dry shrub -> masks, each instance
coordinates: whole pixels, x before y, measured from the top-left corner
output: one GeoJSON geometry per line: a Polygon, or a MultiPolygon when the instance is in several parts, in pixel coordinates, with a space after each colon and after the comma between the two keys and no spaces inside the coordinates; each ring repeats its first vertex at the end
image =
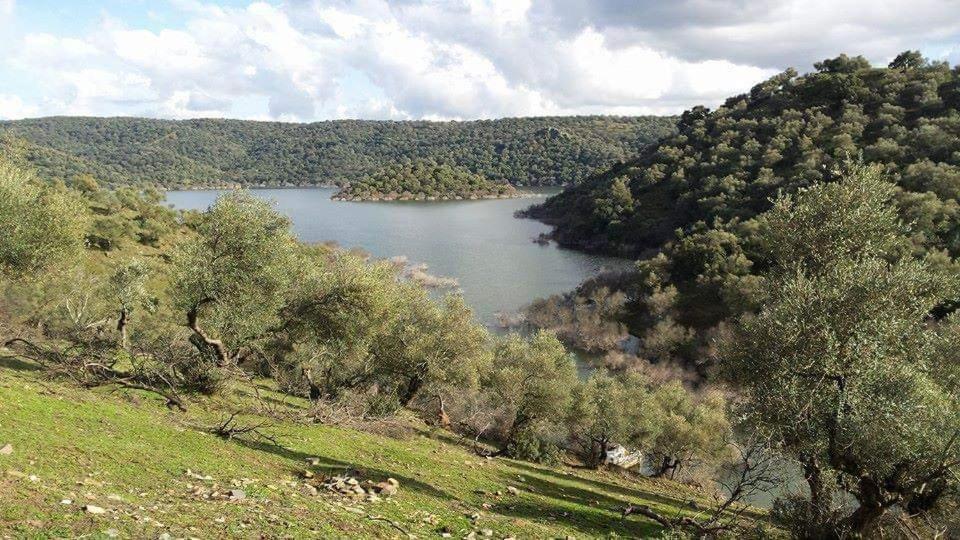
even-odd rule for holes
{"type": "Polygon", "coordinates": [[[652,386],[660,386],[672,381],[679,381],[688,387],[697,384],[700,380],[699,375],[679,364],[671,361],[653,363],[642,357],[621,351],[609,351],[600,360],[602,367],[614,372],[627,372],[642,373],[652,386]]]}
{"type": "Polygon", "coordinates": [[[336,398],[326,398],[315,401],[305,416],[305,420],[316,423],[346,427],[373,434],[380,435],[395,439],[405,439],[410,437],[414,432],[411,419],[401,417],[395,414],[387,415],[371,415],[371,397],[369,393],[353,392],[345,392],[336,398]]]}
{"type": "Polygon", "coordinates": [[[526,321],[534,327],[551,331],[567,345],[589,352],[595,353],[621,349],[623,343],[629,336],[626,327],[620,320],[624,313],[628,295],[620,291],[601,286],[594,289],[581,290],[563,295],[556,295],[533,302],[525,311],[526,321]]]}

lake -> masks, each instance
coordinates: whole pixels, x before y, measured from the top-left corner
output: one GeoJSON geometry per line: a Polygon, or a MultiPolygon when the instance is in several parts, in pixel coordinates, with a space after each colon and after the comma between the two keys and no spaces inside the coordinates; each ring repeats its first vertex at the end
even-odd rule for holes
{"type": "MultiPolygon", "coordinates": [[[[514,212],[542,200],[538,198],[429,202],[336,202],[329,200],[336,188],[300,188],[296,189],[259,189],[250,191],[255,195],[274,202],[276,208],[291,218],[295,232],[302,241],[314,243],[333,241],[346,248],[361,248],[377,258],[407,257],[410,263],[428,264],[430,274],[457,279],[465,299],[474,310],[479,321],[491,327],[495,326],[498,312],[514,312],[537,298],[573,289],[585,279],[606,269],[625,266],[627,261],[561,249],[554,244],[540,245],[531,241],[538,235],[549,231],[549,227],[537,221],[513,218],[514,212]]],[[[206,209],[223,191],[167,191],[167,201],[178,209],[206,209]]],[[[538,195],[548,195],[559,191],[555,188],[536,190],[538,195]]]]}

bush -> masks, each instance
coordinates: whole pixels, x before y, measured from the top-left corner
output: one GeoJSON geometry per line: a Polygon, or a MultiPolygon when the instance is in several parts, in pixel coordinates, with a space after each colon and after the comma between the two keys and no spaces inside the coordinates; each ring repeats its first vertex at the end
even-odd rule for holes
{"type": "Polygon", "coordinates": [[[563,453],[561,447],[554,438],[534,427],[526,427],[517,432],[507,446],[506,455],[512,458],[550,465],[560,464],[563,453]]]}

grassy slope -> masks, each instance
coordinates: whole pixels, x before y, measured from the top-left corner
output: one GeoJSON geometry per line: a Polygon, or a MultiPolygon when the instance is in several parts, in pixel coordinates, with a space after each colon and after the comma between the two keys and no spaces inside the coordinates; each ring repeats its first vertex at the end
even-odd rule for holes
{"type": "Polygon", "coordinates": [[[619,510],[628,502],[645,504],[672,514],[699,496],[677,484],[567,468],[553,469],[505,459],[483,460],[455,444],[447,435],[421,426],[405,437],[391,438],[344,428],[279,423],[268,430],[282,441],[284,448],[243,440],[226,441],[198,430],[195,426],[213,424],[224,409],[250,402],[239,387],[225,400],[194,402],[187,413],[171,412],[151,395],[105,388],[91,391],[43,380],[30,364],[0,354],[0,445],[12,443],[13,455],[0,455],[0,537],[104,536],[113,528],[120,536],[155,537],[168,531],[173,537],[400,537],[396,528],[368,516],[385,516],[419,537],[437,537],[444,526],[458,539],[475,530],[493,529],[495,538],[615,536],[645,537],[659,533],[656,524],[635,515],[620,521],[619,510]],[[356,467],[362,478],[377,481],[394,476],[401,484],[398,496],[375,503],[356,503],[321,490],[319,497],[304,494],[300,477],[308,457],[319,457],[318,475],[356,467]],[[245,483],[245,500],[205,499],[191,493],[190,484],[228,491],[233,483],[245,483]],[[91,515],[81,509],[85,503],[108,509],[105,515],[91,515]],[[187,469],[215,478],[212,482],[199,481],[185,474],[187,469]],[[507,485],[520,487],[520,495],[507,494],[507,485]]]}

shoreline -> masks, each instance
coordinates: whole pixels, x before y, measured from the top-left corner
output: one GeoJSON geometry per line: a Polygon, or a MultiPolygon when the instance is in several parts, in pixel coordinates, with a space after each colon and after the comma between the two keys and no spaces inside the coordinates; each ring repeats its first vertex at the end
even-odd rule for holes
{"type": "Polygon", "coordinates": [[[406,196],[390,197],[386,196],[372,197],[358,197],[342,196],[338,194],[331,196],[330,200],[337,202],[445,202],[518,199],[529,198],[541,198],[548,195],[528,192],[517,192],[519,193],[508,195],[489,195],[459,196],[428,196],[421,194],[406,196]]]}

